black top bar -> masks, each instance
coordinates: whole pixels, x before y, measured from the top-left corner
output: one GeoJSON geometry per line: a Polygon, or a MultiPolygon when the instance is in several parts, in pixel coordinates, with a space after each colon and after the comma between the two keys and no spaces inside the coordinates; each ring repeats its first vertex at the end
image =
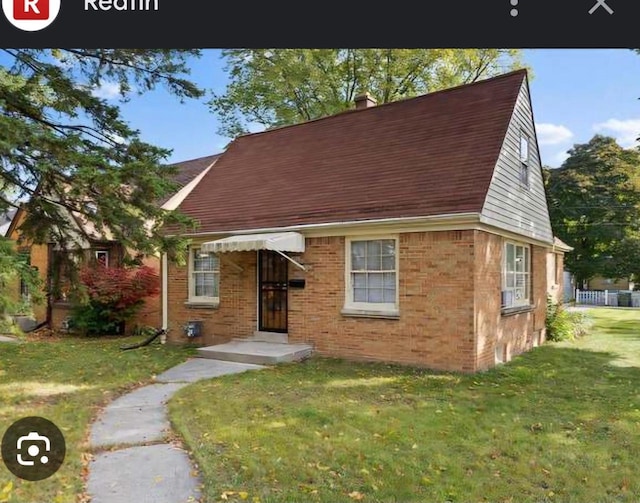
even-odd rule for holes
{"type": "Polygon", "coordinates": [[[44,17],[48,2],[51,17],[55,2],[60,2],[59,14],[47,27],[38,31],[23,31],[10,23],[5,15],[0,15],[0,47],[29,47],[79,46],[88,47],[413,47],[511,47],[515,48],[640,47],[640,36],[637,27],[640,16],[640,0],[428,0],[418,3],[384,2],[384,11],[378,11],[375,4],[343,2],[335,6],[326,2],[298,2],[283,6],[270,2],[262,2],[254,6],[249,2],[205,0],[3,0],[2,4],[13,4],[18,17],[44,17]],[[33,3],[44,8],[40,13],[33,12],[33,3]]]}

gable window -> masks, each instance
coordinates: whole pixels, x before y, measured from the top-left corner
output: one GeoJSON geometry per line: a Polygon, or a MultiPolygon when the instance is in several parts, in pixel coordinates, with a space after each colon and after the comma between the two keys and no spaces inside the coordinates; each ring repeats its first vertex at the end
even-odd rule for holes
{"type": "Polygon", "coordinates": [[[397,239],[392,238],[388,239],[359,239],[347,240],[346,275],[346,296],[345,309],[350,310],[386,313],[397,313],[398,306],[397,271],[397,239]]]}
{"type": "Polygon", "coordinates": [[[219,300],[219,279],[220,273],[218,257],[214,253],[202,252],[200,248],[195,247],[190,249],[189,271],[189,301],[197,303],[217,303],[219,300]]]}
{"type": "Polygon", "coordinates": [[[509,308],[525,306],[529,306],[531,301],[531,270],[530,249],[529,245],[512,242],[506,242],[504,246],[502,278],[502,308],[509,308]]]}
{"type": "Polygon", "coordinates": [[[529,188],[530,157],[530,141],[529,137],[525,134],[521,132],[520,143],[520,181],[523,186],[529,188]]]}

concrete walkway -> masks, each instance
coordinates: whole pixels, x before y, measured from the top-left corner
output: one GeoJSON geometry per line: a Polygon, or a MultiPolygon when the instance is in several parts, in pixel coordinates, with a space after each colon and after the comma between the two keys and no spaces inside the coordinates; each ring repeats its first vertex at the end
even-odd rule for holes
{"type": "Polygon", "coordinates": [[[0,335],[0,342],[13,343],[20,343],[23,342],[19,339],[15,337],[6,335],[0,335]]]}
{"type": "Polygon", "coordinates": [[[185,451],[167,441],[170,427],[165,404],[178,389],[198,380],[263,368],[259,365],[247,364],[207,359],[192,359],[165,372],[157,377],[156,383],[135,390],[118,398],[105,408],[92,426],[90,434],[90,446],[96,453],[90,464],[87,491],[93,503],[192,503],[199,500],[201,481],[195,473],[190,460],[185,451]]]}

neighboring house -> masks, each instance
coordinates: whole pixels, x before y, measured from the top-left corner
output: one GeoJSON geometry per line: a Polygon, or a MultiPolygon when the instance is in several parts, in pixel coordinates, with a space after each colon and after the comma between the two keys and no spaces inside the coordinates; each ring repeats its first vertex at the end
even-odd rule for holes
{"type": "Polygon", "coordinates": [[[378,106],[367,96],[357,98],[356,109],[321,119],[238,137],[178,208],[200,222],[192,238],[187,264],[168,263],[163,275],[164,307],[170,342],[187,341],[187,327],[202,326],[199,343],[208,345],[251,336],[256,331],[282,334],[285,341],[312,344],[316,353],[329,356],[413,364],[437,369],[473,372],[491,367],[544,342],[549,253],[555,255],[554,284],[562,292],[563,249],[555,246],[549,219],[526,71],[518,71],[482,82],[378,106]]]}
{"type": "MultiPolygon", "coordinates": [[[[68,269],[70,256],[79,254],[85,259],[108,267],[120,264],[125,251],[120,243],[105,236],[98,235],[90,224],[82,222],[77,214],[72,217],[82,231],[73,239],[77,243],[73,250],[63,250],[53,242],[45,244],[31,244],[21,239],[20,226],[25,216],[24,212],[21,208],[14,217],[6,232],[6,236],[14,240],[20,252],[29,254],[30,264],[38,269],[46,291],[46,304],[33,305],[36,326],[45,323],[55,329],[63,329],[70,315],[69,293],[73,287],[73,278],[68,269]],[[93,237],[87,241],[85,235],[93,237]]],[[[171,210],[176,208],[186,196],[198,183],[216,161],[219,155],[212,155],[175,164],[177,171],[173,178],[180,188],[172,195],[159,202],[163,208],[171,210]]],[[[143,308],[128,327],[130,329],[136,326],[159,326],[161,321],[160,296],[154,296],[147,299],[143,308]]],[[[160,257],[145,257],[142,263],[160,272],[160,257]]],[[[26,299],[30,296],[25,286],[21,284],[20,288],[15,287],[15,295],[26,299]]]]}
{"type": "Polygon", "coordinates": [[[606,290],[610,291],[629,290],[634,290],[635,285],[634,281],[629,278],[607,278],[600,276],[597,276],[587,281],[587,290],[606,290]]]}
{"type": "Polygon", "coordinates": [[[17,212],[17,209],[11,209],[4,213],[0,213],[0,237],[4,237],[6,234],[17,212]]]}
{"type": "Polygon", "coordinates": [[[553,248],[547,252],[547,294],[552,298],[555,303],[564,303],[569,301],[571,297],[567,298],[567,287],[571,288],[571,282],[567,285],[564,267],[564,254],[572,251],[574,249],[558,238],[554,236],[554,241],[553,248]]]}

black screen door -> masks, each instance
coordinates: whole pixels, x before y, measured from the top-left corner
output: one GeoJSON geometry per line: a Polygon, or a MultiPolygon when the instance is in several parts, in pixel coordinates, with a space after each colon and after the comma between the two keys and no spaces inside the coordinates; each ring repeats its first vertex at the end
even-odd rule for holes
{"type": "Polygon", "coordinates": [[[287,300],[288,260],[273,251],[259,251],[259,258],[259,330],[286,333],[287,331],[287,300]]]}

